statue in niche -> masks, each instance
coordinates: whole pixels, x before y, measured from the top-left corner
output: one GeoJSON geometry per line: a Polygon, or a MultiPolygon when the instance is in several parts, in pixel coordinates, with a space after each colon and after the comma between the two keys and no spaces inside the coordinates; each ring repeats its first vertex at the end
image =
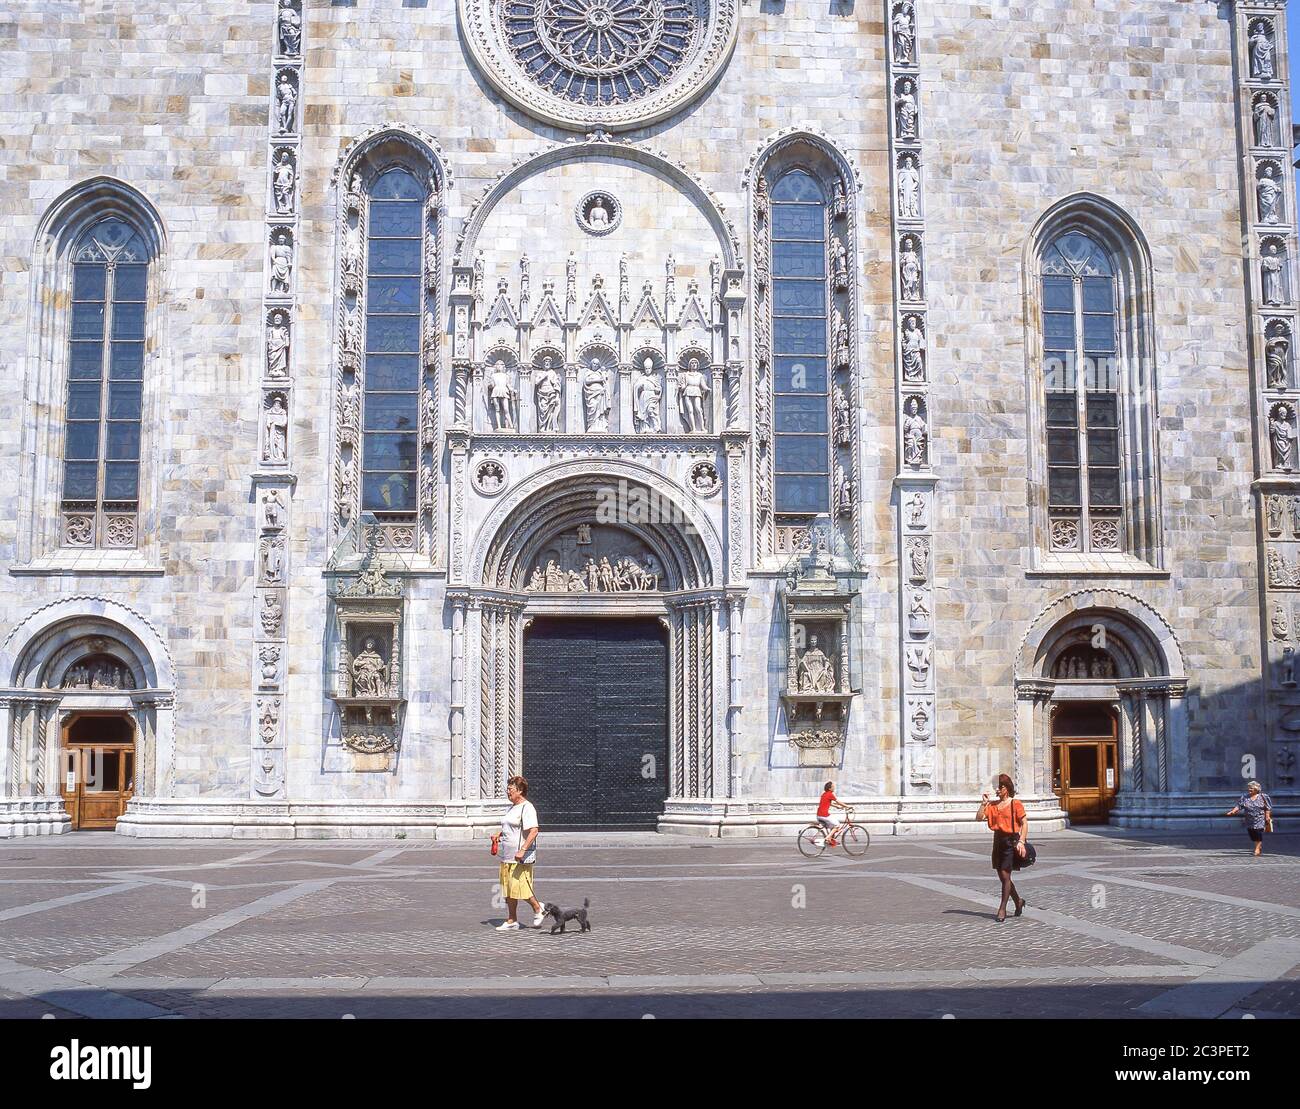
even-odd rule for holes
{"type": "Polygon", "coordinates": [[[1266,304],[1279,305],[1285,302],[1283,274],[1284,258],[1277,243],[1269,245],[1261,260],[1263,299],[1266,304]]]}
{"type": "Polygon", "coordinates": [[[270,268],[269,284],[271,294],[289,295],[290,291],[293,259],[293,249],[286,231],[277,232],[269,251],[270,259],[270,268]]]}
{"type": "Polygon", "coordinates": [[[264,634],[268,636],[277,636],[280,631],[282,616],[282,607],[277,594],[273,591],[269,591],[262,594],[262,605],[259,615],[261,626],[264,634]]]}
{"type": "Polygon", "coordinates": [[[1266,223],[1279,223],[1280,217],[1278,205],[1282,195],[1282,187],[1275,176],[1275,169],[1266,164],[1261,171],[1261,176],[1257,184],[1257,193],[1260,221],[1266,223]]]}
{"type": "Polygon", "coordinates": [[[610,387],[610,378],[598,359],[592,358],[584,377],[582,389],[586,427],[587,431],[608,431],[611,406],[610,387]]]}
{"type": "Polygon", "coordinates": [[[836,512],[838,516],[851,516],[854,499],[854,484],[847,469],[836,463],[835,472],[836,483],[835,488],[835,496],[836,512]]]}
{"type": "Polygon", "coordinates": [[[1283,650],[1283,656],[1281,662],[1281,685],[1288,687],[1296,686],[1295,669],[1296,661],[1294,647],[1286,646],[1283,650]]]}
{"type": "Polygon", "coordinates": [[[849,287],[848,256],[847,247],[839,237],[833,237],[831,243],[833,283],[836,292],[846,292],[849,287]]]}
{"type": "Polygon", "coordinates": [[[562,388],[559,376],[554,367],[553,359],[549,356],[544,356],[535,380],[534,393],[539,431],[556,432],[560,431],[560,407],[562,388]]]}
{"type": "Polygon", "coordinates": [[[1269,495],[1266,501],[1267,531],[1270,536],[1276,537],[1281,535],[1283,523],[1283,509],[1282,498],[1276,495],[1269,495]]]}
{"type": "Polygon", "coordinates": [[[263,497],[264,527],[269,530],[280,530],[283,526],[285,507],[284,503],[278,490],[271,489],[263,497]]]}
{"type": "Polygon", "coordinates": [[[798,658],[798,692],[803,693],[830,693],[835,691],[835,678],[833,665],[830,659],[818,646],[818,637],[814,635],[809,638],[809,645],[798,658]]]}
{"type": "Polygon", "coordinates": [[[271,399],[264,416],[265,442],[265,457],[268,462],[283,463],[287,461],[287,447],[288,415],[283,396],[276,393],[271,399]]]}
{"type": "Polygon", "coordinates": [[[1293,416],[1289,405],[1281,404],[1274,407],[1270,415],[1270,440],[1272,448],[1274,468],[1285,471],[1294,471],[1294,436],[1295,428],[1293,416]]]}
{"type": "Polygon", "coordinates": [[[926,464],[928,440],[928,430],[925,417],[921,414],[919,398],[913,397],[907,401],[905,420],[903,424],[904,456],[906,463],[913,466],[922,466],[926,464]]]}
{"type": "Polygon", "coordinates": [[[678,397],[685,429],[689,433],[704,432],[708,431],[705,403],[710,391],[707,373],[701,369],[699,358],[690,358],[686,369],[679,374],[678,397]]]}
{"type": "Polygon", "coordinates": [[[291,153],[286,149],[281,149],[273,164],[272,186],[276,212],[282,214],[291,212],[296,178],[296,174],[291,153]]]}
{"type": "Polygon", "coordinates": [[[1277,111],[1270,97],[1265,95],[1258,98],[1254,105],[1253,114],[1256,144],[1261,147],[1274,147],[1278,146],[1277,121],[1277,111]]]}
{"type": "Polygon", "coordinates": [[[1290,520],[1292,537],[1300,540],[1300,497],[1292,495],[1288,499],[1288,509],[1290,520]]]}
{"type": "Polygon", "coordinates": [[[910,577],[914,582],[923,583],[928,580],[929,558],[929,550],[925,539],[914,539],[909,542],[910,577]]]}
{"type": "Polygon", "coordinates": [[[662,386],[652,358],[646,357],[643,362],[633,386],[633,411],[635,428],[637,432],[657,433],[660,429],[660,413],[662,386]]]}
{"type": "Polygon", "coordinates": [[[851,442],[851,430],[850,407],[847,395],[843,387],[837,383],[832,394],[832,405],[834,440],[837,446],[849,446],[851,442]]]}
{"type": "Polygon", "coordinates": [[[262,567],[262,582],[269,584],[279,584],[283,581],[284,563],[284,546],[283,541],[279,536],[263,538],[260,548],[260,552],[262,567]]]}
{"type": "Polygon", "coordinates": [[[893,17],[892,28],[895,63],[911,65],[914,57],[914,27],[911,4],[904,4],[899,6],[893,17]]]}
{"type": "Polygon", "coordinates": [[[1289,338],[1283,334],[1276,334],[1266,341],[1266,375],[1269,388],[1282,389],[1286,387],[1287,365],[1289,354],[1289,338]]]}
{"type": "Polygon", "coordinates": [[[899,84],[897,94],[895,98],[895,105],[898,133],[899,137],[903,139],[915,139],[917,135],[918,106],[913,91],[913,83],[909,80],[904,80],[899,84]]]}
{"type": "Polygon", "coordinates": [[[920,326],[919,318],[915,315],[907,316],[902,341],[903,375],[905,380],[913,382],[923,381],[925,377],[924,357],[925,345],[925,338],[920,326]]]}
{"type": "Polygon", "coordinates": [[[296,118],[297,91],[287,72],[281,72],[276,89],[276,114],[278,134],[291,134],[295,130],[296,118]]]}
{"type": "Polygon", "coordinates": [[[302,28],[300,16],[293,6],[293,0],[280,0],[279,25],[279,38],[280,52],[282,56],[293,57],[300,53],[302,28]]]}
{"type": "Polygon", "coordinates": [[[511,374],[503,360],[498,359],[493,365],[489,383],[489,398],[495,430],[514,430],[513,408],[516,397],[516,393],[511,374]]]}
{"type": "Polygon", "coordinates": [[[909,155],[904,160],[898,171],[897,178],[899,213],[899,219],[919,219],[920,177],[915,157],[909,155]]]}
{"type": "Polygon", "coordinates": [[[610,215],[604,204],[604,198],[597,196],[593,200],[588,213],[588,222],[592,230],[599,231],[608,229],[610,225],[610,215]]]}
{"type": "Polygon", "coordinates": [[[1263,21],[1255,22],[1249,37],[1252,76],[1258,79],[1269,80],[1274,79],[1274,47],[1268,24],[1263,21]]]}
{"type": "Polygon", "coordinates": [[[834,183],[832,206],[832,211],[834,218],[841,219],[847,216],[848,207],[847,196],[842,181],[837,178],[834,183]]]}
{"type": "Polygon", "coordinates": [[[919,255],[916,249],[916,240],[911,236],[905,236],[901,245],[899,266],[903,300],[919,301],[921,297],[921,267],[919,255]]]}
{"type": "Polygon", "coordinates": [[[376,639],[369,635],[364,641],[362,650],[353,659],[350,666],[354,697],[368,697],[381,698],[388,696],[387,673],[387,666],[378,651],[376,639]]]}
{"type": "Polygon", "coordinates": [[[925,526],[926,506],[924,495],[919,492],[914,492],[908,501],[908,527],[919,530],[925,526]]]}
{"type": "Polygon", "coordinates": [[[1287,610],[1281,605],[1275,604],[1272,611],[1271,622],[1271,629],[1275,639],[1283,642],[1289,638],[1290,631],[1287,610]]]}
{"type": "Polygon", "coordinates": [[[272,313],[267,329],[266,338],[267,372],[268,377],[276,379],[288,378],[289,367],[290,333],[287,314],[282,311],[272,313]]]}

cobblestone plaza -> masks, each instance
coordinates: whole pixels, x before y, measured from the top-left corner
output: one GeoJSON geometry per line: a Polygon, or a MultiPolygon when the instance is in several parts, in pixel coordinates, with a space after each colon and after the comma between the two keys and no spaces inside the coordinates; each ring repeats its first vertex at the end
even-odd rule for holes
{"type": "Polygon", "coordinates": [[[1035,835],[1041,862],[1017,878],[1029,905],[1022,918],[993,923],[997,884],[989,869],[987,836],[875,841],[865,858],[802,859],[791,842],[689,845],[652,836],[544,836],[536,878],[539,896],[567,907],[591,900],[591,932],[496,932],[495,867],[484,846],[375,844],[141,843],[107,833],[0,846],[0,1016],[167,1017],[619,1016],[1098,1017],[1300,1017],[1300,842],[1294,834],[1271,837],[1267,855],[1253,860],[1244,836],[1183,839],[1069,832],[1035,835]],[[1015,1012],[991,1012],[994,996],[1007,998],[1015,1012]]]}

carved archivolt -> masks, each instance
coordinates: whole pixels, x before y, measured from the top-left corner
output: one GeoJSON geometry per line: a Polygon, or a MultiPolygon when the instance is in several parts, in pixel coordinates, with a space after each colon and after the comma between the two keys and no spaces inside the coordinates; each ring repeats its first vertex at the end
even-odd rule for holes
{"type": "Polygon", "coordinates": [[[1047,605],[1032,622],[1022,638],[1016,657],[1016,674],[1027,675],[1033,661],[1041,657],[1054,629],[1074,613],[1081,610],[1112,614],[1126,624],[1140,630],[1153,652],[1163,659],[1167,676],[1179,678],[1185,676],[1183,652],[1172,628],[1159,612],[1134,594],[1114,589],[1079,589],[1066,594],[1047,605]]]}

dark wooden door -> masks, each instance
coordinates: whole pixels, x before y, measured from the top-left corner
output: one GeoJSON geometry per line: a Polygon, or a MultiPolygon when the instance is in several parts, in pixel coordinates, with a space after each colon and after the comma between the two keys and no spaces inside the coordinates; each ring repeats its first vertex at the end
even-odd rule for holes
{"type": "Polygon", "coordinates": [[[1118,787],[1117,720],[1114,711],[1099,705],[1060,705],[1053,717],[1052,757],[1053,787],[1072,824],[1107,823],[1118,787]]]}
{"type": "Polygon", "coordinates": [[[667,794],[667,643],[665,631],[655,618],[603,619],[537,618],[526,633],[524,643],[522,748],[523,770],[543,828],[655,828],[667,794]]]}
{"type": "Polygon", "coordinates": [[[90,829],[113,830],[134,791],[135,754],[133,727],[129,718],[121,714],[83,714],[69,719],[64,728],[61,764],[61,791],[73,830],[90,829]]]}

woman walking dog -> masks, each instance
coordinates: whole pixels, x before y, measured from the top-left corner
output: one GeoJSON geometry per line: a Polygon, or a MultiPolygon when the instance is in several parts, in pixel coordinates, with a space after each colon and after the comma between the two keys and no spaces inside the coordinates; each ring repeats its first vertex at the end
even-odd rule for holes
{"type": "Polygon", "coordinates": [[[527,900],[536,914],[532,926],[539,929],[545,917],[545,905],[535,898],[533,888],[533,868],[536,856],[536,840],[539,830],[536,808],[527,800],[528,783],[523,776],[512,776],[507,783],[507,794],[512,806],[503,818],[500,832],[494,838],[494,851],[499,857],[501,890],[508,909],[508,919],[496,928],[500,931],[518,930],[517,909],[519,900],[527,900]]]}
{"type": "Polygon", "coordinates": [[[993,834],[992,865],[1001,882],[1001,900],[995,919],[999,923],[1005,921],[1008,898],[1015,903],[1015,916],[1020,917],[1027,902],[1020,897],[1012,880],[1017,858],[1025,860],[1028,850],[1028,824],[1023,804],[1015,799],[1015,786],[1010,776],[1001,773],[997,780],[997,800],[991,800],[987,794],[982,794],[982,801],[975,818],[986,821],[993,834]]]}

